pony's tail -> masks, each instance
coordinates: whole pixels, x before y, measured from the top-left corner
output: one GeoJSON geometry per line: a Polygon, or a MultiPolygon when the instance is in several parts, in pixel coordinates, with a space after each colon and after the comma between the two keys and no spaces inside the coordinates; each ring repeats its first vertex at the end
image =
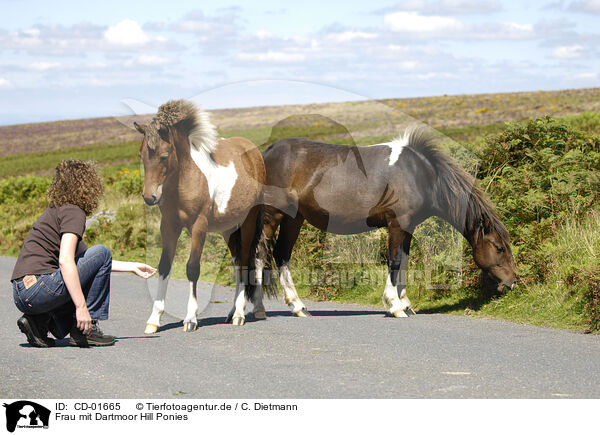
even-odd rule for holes
{"type": "Polygon", "coordinates": [[[246,289],[246,298],[251,301],[257,289],[256,265],[258,261],[263,263],[262,276],[262,288],[263,294],[270,298],[277,297],[278,291],[276,283],[272,276],[273,264],[273,245],[272,241],[268,240],[264,232],[265,212],[265,205],[261,203],[256,222],[255,232],[251,248],[251,252],[249,268],[249,283],[246,289]]]}

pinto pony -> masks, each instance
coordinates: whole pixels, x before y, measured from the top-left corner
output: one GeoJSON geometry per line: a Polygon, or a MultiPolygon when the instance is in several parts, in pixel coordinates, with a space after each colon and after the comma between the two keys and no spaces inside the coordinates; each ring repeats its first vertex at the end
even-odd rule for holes
{"type": "Polygon", "coordinates": [[[196,330],[198,304],[196,296],[197,283],[200,273],[200,260],[207,231],[220,232],[229,247],[236,271],[236,295],[228,319],[235,325],[243,325],[245,321],[245,298],[255,301],[254,314],[256,318],[266,318],[260,288],[249,282],[252,252],[256,245],[260,230],[257,226],[262,205],[262,189],[266,179],[264,164],[260,153],[253,143],[243,138],[219,139],[208,114],[191,102],[177,99],[163,104],[149,125],[133,124],[144,136],[140,150],[140,156],[145,169],[143,197],[148,206],[158,205],[161,212],[161,225],[162,252],[158,269],[158,292],[145,330],[147,334],[155,333],[160,325],[169,277],[178,239],[183,228],[187,228],[191,236],[191,249],[186,271],[190,289],[186,316],[183,322],[184,331],[196,330]]]}
{"type": "Polygon", "coordinates": [[[306,317],[308,313],[295,288],[289,268],[291,254],[304,220],[323,231],[338,234],[355,234],[383,227],[388,227],[388,276],[383,295],[383,302],[390,314],[396,317],[406,317],[414,313],[405,288],[405,279],[412,233],[417,225],[431,216],[438,216],[453,225],[471,244],[475,263],[502,288],[513,286],[516,280],[515,268],[508,233],[492,207],[468,175],[457,166],[434,145],[433,136],[422,129],[410,129],[391,142],[361,147],[337,145],[298,138],[290,138],[277,141],[262,153],[267,173],[263,232],[259,259],[264,268],[263,283],[271,281],[269,274],[271,256],[275,260],[285,301],[296,316],[306,317]],[[274,236],[278,227],[279,232],[273,249],[274,236]]]}

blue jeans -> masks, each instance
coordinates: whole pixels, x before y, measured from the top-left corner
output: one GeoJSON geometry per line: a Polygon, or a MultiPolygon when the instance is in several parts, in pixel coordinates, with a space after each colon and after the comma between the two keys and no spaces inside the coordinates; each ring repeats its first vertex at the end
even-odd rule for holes
{"type": "MultiPolygon", "coordinates": [[[[18,309],[23,313],[34,315],[47,313],[51,317],[49,329],[56,338],[63,338],[68,334],[75,323],[75,308],[59,268],[54,273],[37,276],[37,282],[27,290],[21,280],[13,280],[13,298],[18,309]]],[[[112,266],[112,256],[110,250],[102,245],[96,245],[89,248],[75,258],[77,268],[82,289],[91,318],[97,320],[104,320],[108,318],[110,294],[110,277],[112,266]]]]}

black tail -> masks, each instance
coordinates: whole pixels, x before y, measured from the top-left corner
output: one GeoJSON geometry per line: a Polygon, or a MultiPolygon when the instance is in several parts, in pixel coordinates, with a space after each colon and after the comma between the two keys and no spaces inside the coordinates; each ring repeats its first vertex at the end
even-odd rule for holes
{"type": "Polygon", "coordinates": [[[272,241],[268,240],[264,232],[265,208],[264,204],[260,206],[256,222],[255,232],[251,247],[251,254],[249,268],[249,282],[246,289],[246,299],[251,300],[255,293],[257,288],[256,269],[256,264],[257,260],[262,261],[264,265],[262,275],[262,285],[263,295],[267,295],[269,298],[278,296],[278,291],[276,283],[272,276],[273,254],[273,246],[272,241]]]}

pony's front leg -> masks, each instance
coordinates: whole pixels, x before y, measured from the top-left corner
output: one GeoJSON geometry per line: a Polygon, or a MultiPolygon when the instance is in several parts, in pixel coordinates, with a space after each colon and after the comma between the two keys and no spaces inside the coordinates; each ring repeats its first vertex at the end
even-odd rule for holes
{"type": "Polygon", "coordinates": [[[382,299],[384,305],[392,316],[397,317],[406,317],[415,314],[410,301],[406,293],[406,275],[408,262],[410,243],[412,236],[409,232],[403,230],[396,226],[390,226],[389,231],[388,253],[389,257],[388,264],[388,275],[386,285],[382,299]]]}
{"type": "Polygon", "coordinates": [[[191,228],[191,247],[190,256],[186,268],[186,273],[190,287],[186,316],[183,322],[183,332],[191,332],[197,330],[197,313],[198,309],[197,294],[197,284],[200,273],[200,261],[206,237],[207,225],[207,220],[203,217],[199,217],[191,228]]]}
{"type": "Polygon", "coordinates": [[[178,238],[181,232],[181,227],[173,224],[169,224],[162,220],[161,227],[162,251],[158,269],[158,288],[156,296],[154,300],[152,312],[147,321],[146,327],[144,333],[149,334],[156,333],[160,325],[160,319],[164,311],[167,286],[169,279],[173,260],[175,253],[178,238]]]}

